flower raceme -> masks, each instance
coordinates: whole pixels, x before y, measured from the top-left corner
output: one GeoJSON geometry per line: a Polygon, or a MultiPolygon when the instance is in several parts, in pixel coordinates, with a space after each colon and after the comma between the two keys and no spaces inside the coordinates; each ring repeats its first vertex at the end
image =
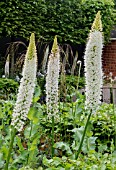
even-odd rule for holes
{"type": "Polygon", "coordinates": [[[54,116],[54,118],[57,118],[58,108],[58,82],[60,66],[60,58],[59,49],[57,43],[57,37],[55,36],[53,45],[51,53],[49,57],[47,72],[46,81],[46,100],[47,110],[48,118],[52,118],[50,117],[54,116]]]}
{"type": "Polygon", "coordinates": [[[18,131],[22,131],[24,124],[24,123],[27,118],[28,111],[29,111],[32,100],[33,95],[34,91],[36,75],[37,65],[37,58],[35,42],[35,37],[34,33],[32,33],[30,39],[29,48],[28,46],[27,52],[25,58],[23,70],[22,74],[22,78],[20,84],[18,92],[17,99],[13,112],[12,116],[12,120],[11,125],[15,127],[14,128],[18,130],[18,131]]]}
{"type": "Polygon", "coordinates": [[[94,21],[91,29],[86,47],[84,58],[85,66],[85,78],[86,84],[85,89],[86,101],[85,103],[86,107],[92,110],[96,110],[101,102],[102,88],[102,79],[103,75],[102,70],[102,60],[101,60],[103,44],[102,29],[101,19],[100,12],[98,12],[94,21]]]}

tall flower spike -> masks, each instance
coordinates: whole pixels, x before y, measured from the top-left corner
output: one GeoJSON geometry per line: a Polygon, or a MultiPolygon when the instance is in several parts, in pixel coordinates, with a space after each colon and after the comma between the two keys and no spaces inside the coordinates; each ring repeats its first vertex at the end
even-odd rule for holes
{"type": "Polygon", "coordinates": [[[102,88],[102,83],[103,85],[102,79],[103,75],[102,70],[102,62],[101,58],[102,54],[103,42],[102,31],[101,33],[102,27],[100,13],[101,12],[98,12],[92,26],[91,32],[90,32],[88,40],[86,47],[84,58],[85,66],[85,80],[86,84],[85,88],[86,102],[85,101],[86,108],[88,108],[92,110],[93,111],[95,111],[98,107],[101,102],[102,88]]]}
{"type": "Polygon", "coordinates": [[[55,36],[53,45],[51,53],[49,57],[47,72],[46,81],[46,100],[47,110],[48,118],[51,118],[53,115],[56,120],[58,117],[58,113],[57,115],[58,111],[58,82],[60,66],[60,59],[59,48],[57,42],[57,37],[55,36]]]}
{"type": "Polygon", "coordinates": [[[37,58],[35,42],[35,37],[34,33],[32,33],[30,39],[29,48],[28,46],[27,52],[25,58],[23,70],[22,74],[22,78],[20,84],[18,92],[17,99],[13,112],[11,125],[15,127],[18,131],[21,131],[23,128],[24,123],[27,118],[28,111],[29,111],[32,100],[33,95],[34,91],[36,75],[37,65],[37,58]]]}

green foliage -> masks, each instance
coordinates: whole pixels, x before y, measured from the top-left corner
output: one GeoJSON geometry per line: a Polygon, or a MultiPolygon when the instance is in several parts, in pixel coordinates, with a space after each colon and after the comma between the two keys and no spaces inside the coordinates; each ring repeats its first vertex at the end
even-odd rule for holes
{"type": "Polygon", "coordinates": [[[46,166],[45,170],[70,170],[68,169],[72,170],[76,170],[78,166],[78,170],[87,170],[91,169],[96,170],[107,170],[105,169],[111,170],[116,168],[115,162],[116,162],[116,155],[115,151],[114,153],[109,155],[108,153],[107,155],[107,153],[103,155],[99,153],[91,152],[90,154],[89,152],[89,156],[87,159],[87,156],[83,156],[77,160],[75,160],[68,158],[64,156],[62,158],[54,157],[53,159],[49,159],[49,160],[45,158],[44,159],[43,161],[45,166],[46,166]]]}
{"type": "Polygon", "coordinates": [[[1,15],[0,20],[1,18],[1,26],[2,26],[0,30],[1,36],[9,36],[7,35],[14,36],[21,36],[27,38],[31,32],[36,32],[37,38],[41,38],[47,40],[47,41],[51,41],[51,37],[53,38],[56,33],[61,41],[64,36],[63,40],[67,41],[67,40],[71,39],[72,42],[73,39],[77,39],[76,32],[78,32],[79,24],[81,21],[78,20],[78,16],[80,16],[80,0],[77,2],[74,0],[57,1],[59,0],[52,1],[50,0],[46,1],[42,0],[35,1],[31,0],[27,1],[23,1],[20,4],[20,0],[11,0],[6,3],[4,2],[0,2],[1,15]],[[75,22],[72,22],[73,18],[75,18],[75,22]],[[72,32],[72,35],[68,33],[72,32]],[[63,17],[62,13],[64,13],[63,17]],[[75,11],[72,10],[75,9],[75,11]]]}
{"type": "Polygon", "coordinates": [[[15,95],[18,88],[18,86],[19,84],[15,81],[11,79],[4,78],[0,78],[0,99],[7,99],[11,94],[12,98],[14,93],[15,95]]]}
{"type": "Polygon", "coordinates": [[[46,2],[47,8],[47,12],[48,12],[46,16],[45,25],[45,29],[46,33],[44,37],[47,37],[52,34],[53,35],[58,35],[59,41],[62,42],[66,42],[68,41],[77,43],[77,44],[81,42],[79,41],[82,41],[80,34],[82,34],[82,30],[80,27],[81,22],[82,24],[81,15],[82,15],[80,3],[82,1],[78,0],[63,0],[65,1],[59,0],[60,1],[56,0],[53,1],[49,0],[47,1],[46,2]]]}
{"type": "Polygon", "coordinates": [[[80,77],[79,82],[78,81],[78,76],[68,75],[66,75],[66,84],[67,86],[71,86],[75,87],[76,90],[78,82],[79,84],[79,89],[84,88],[85,84],[85,80],[84,77],[80,77]]]}
{"type": "Polygon", "coordinates": [[[26,166],[19,169],[20,170],[34,170],[28,166],[26,166]]]}
{"type": "Polygon", "coordinates": [[[27,1],[23,1],[17,0],[16,1],[12,0],[6,1],[8,2],[2,1],[0,2],[1,16],[1,25],[0,32],[1,36],[21,36],[27,39],[27,38],[31,32],[35,32],[39,35],[38,36],[42,35],[41,33],[43,25],[42,23],[43,21],[43,16],[46,12],[45,0],[38,0],[37,2],[32,0],[27,1]],[[39,28],[39,32],[38,30],[39,28]]]}
{"type": "Polygon", "coordinates": [[[108,41],[110,37],[110,33],[112,29],[112,27],[114,23],[114,14],[113,16],[114,10],[114,5],[113,0],[88,0],[90,1],[86,0],[84,0],[82,1],[83,21],[83,26],[84,24],[86,28],[85,31],[86,32],[85,35],[85,37],[88,33],[95,16],[98,11],[101,11],[101,17],[103,28],[103,33],[105,38],[105,42],[107,42],[108,41]]]}
{"type": "MultiPolygon", "coordinates": [[[[66,75],[66,84],[64,84],[64,85],[66,89],[66,97],[69,102],[71,95],[74,95],[77,88],[78,82],[78,76],[68,75],[66,75]]],[[[44,91],[45,87],[45,77],[41,77],[37,79],[37,81],[40,87],[41,91],[41,97],[40,101],[43,97],[44,100],[45,96],[45,89],[44,91]]],[[[85,80],[84,77],[80,77],[79,82],[79,89],[84,88],[85,84],[85,80]]],[[[62,96],[64,92],[63,91],[62,87],[60,86],[59,90],[60,94],[60,98],[62,99],[62,96]]],[[[60,76],[59,84],[61,84],[61,78],[60,76]]]]}
{"type": "Polygon", "coordinates": [[[114,9],[114,13],[113,11],[114,17],[114,25],[116,25],[116,0],[114,0],[114,5],[115,3],[114,9]]]}
{"type": "Polygon", "coordinates": [[[17,37],[21,36],[27,39],[29,36],[31,32],[35,32],[37,38],[41,39],[46,42],[47,41],[51,41],[55,35],[58,35],[58,41],[61,42],[72,42],[78,44],[85,43],[92,22],[98,10],[101,10],[105,39],[108,40],[108,37],[112,28],[113,20],[113,3],[110,2],[112,1],[100,0],[83,0],[82,4],[80,0],[53,0],[55,1],[49,0],[42,0],[32,1],[34,0],[24,1],[20,2],[20,0],[10,0],[6,2],[4,1],[0,1],[0,14],[1,12],[0,19],[1,23],[0,32],[0,37],[9,36],[13,36],[17,37]]]}
{"type": "Polygon", "coordinates": [[[80,77],[78,81],[78,76],[68,75],[66,75],[65,78],[65,82],[61,82],[62,81],[62,77],[60,76],[60,86],[59,91],[60,95],[60,99],[64,101],[64,100],[67,101],[72,101],[74,98],[74,101],[76,96],[75,93],[79,93],[77,92],[81,90],[80,89],[84,88],[85,84],[85,80],[84,77],[80,77]],[[78,91],[77,89],[78,86],[78,91]]]}
{"type": "MultiPolygon", "coordinates": [[[[78,159],[75,159],[75,154],[78,150],[83,133],[84,128],[86,123],[89,111],[85,111],[84,104],[85,97],[79,93],[75,93],[76,97],[76,101],[74,102],[67,101],[63,102],[59,102],[59,109],[60,121],[54,123],[54,132],[55,136],[54,141],[54,156],[51,160],[51,136],[52,124],[51,120],[47,119],[46,109],[46,105],[39,103],[42,91],[37,83],[35,90],[32,104],[30,110],[28,114],[28,119],[25,123],[23,131],[21,133],[17,132],[16,136],[15,136],[13,148],[9,166],[9,170],[48,170],[76,170],[78,166],[78,170],[87,170],[91,169],[98,170],[103,170],[107,169],[109,170],[116,169],[116,152],[114,147],[115,125],[115,117],[114,113],[116,110],[112,104],[102,104],[100,108],[96,113],[91,116],[81,151],[78,159]]],[[[0,100],[0,169],[4,169],[5,162],[8,154],[9,143],[11,134],[10,135],[11,130],[10,121],[11,123],[12,114],[15,101],[11,98],[12,99],[4,100],[0,100]]],[[[77,77],[73,77],[67,76],[68,86],[74,86],[74,89],[76,89],[77,77]]],[[[43,80],[38,80],[39,83],[44,86],[43,80]]]]}
{"type": "Polygon", "coordinates": [[[103,104],[100,109],[95,116],[92,117],[92,123],[94,128],[93,131],[93,135],[97,137],[98,146],[97,146],[99,151],[103,150],[101,151],[107,150],[107,151],[109,150],[111,145],[111,141],[114,140],[115,130],[114,132],[115,126],[115,117],[114,112],[116,112],[116,110],[114,110],[114,108],[112,104],[108,105],[109,104],[103,104]],[[102,147],[101,149],[101,145],[102,143],[102,147]]]}
{"type": "MultiPolygon", "coordinates": [[[[76,115],[78,122],[78,128],[74,128],[71,130],[69,130],[70,125],[74,125],[72,114],[70,114],[69,108],[65,106],[64,107],[63,112],[67,110],[67,114],[65,113],[66,118],[65,116],[63,119],[65,126],[68,126],[66,131],[68,131],[66,133],[68,137],[66,141],[68,142],[64,143],[66,142],[57,142],[54,147],[62,150],[64,154],[60,157],[54,157],[53,159],[49,159],[45,157],[43,158],[43,162],[46,167],[46,170],[50,170],[55,169],[53,170],[64,169],[70,169],[74,170],[77,169],[77,165],[79,170],[83,170],[90,169],[99,170],[103,169],[103,170],[107,169],[111,170],[116,168],[116,151],[114,151],[113,136],[112,137],[114,126],[114,125],[113,105],[103,104],[98,112],[94,115],[92,115],[85,139],[83,145],[82,149],[82,153],[78,159],[79,160],[74,160],[74,154],[71,150],[78,150],[79,141],[81,138],[83,133],[83,129],[82,125],[84,125],[86,120],[86,115],[80,115],[80,122],[79,120],[79,116],[76,110],[75,109],[76,115]],[[68,132],[72,132],[75,134],[72,134],[69,138],[69,136],[68,132]],[[75,144],[73,139],[76,139],[77,143],[75,148],[75,144]],[[109,135],[109,139],[105,137],[109,135]],[[97,126],[94,124],[97,123],[97,126]],[[102,130],[103,132],[103,137],[102,134],[102,130]],[[69,141],[68,139],[70,139],[70,143],[69,141]],[[64,122],[66,121],[67,123],[64,122]],[[73,137],[72,139],[71,136],[73,137]],[[110,141],[110,146],[109,144],[110,141]]],[[[77,108],[79,109],[79,104],[77,108]]],[[[70,107],[71,109],[71,104],[70,107]]],[[[74,104],[73,107],[75,106],[74,104]]]]}
{"type": "MultiPolygon", "coordinates": [[[[78,94],[76,102],[72,103],[65,103],[61,102],[59,105],[61,118],[59,124],[55,123],[55,142],[54,146],[55,152],[55,156],[52,160],[50,156],[51,140],[51,122],[47,119],[46,114],[46,110],[45,106],[38,103],[39,98],[40,94],[40,88],[36,87],[33,103],[28,115],[29,120],[25,122],[25,126],[23,131],[19,134],[16,135],[13,148],[12,156],[10,161],[10,165],[9,169],[12,170],[22,169],[45,170],[73,169],[75,170],[77,166],[79,170],[91,169],[91,168],[96,170],[107,169],[111,170],[116,168],[116,161],[115,157],[113,137],[114,131],[114,124],[113,105],[103,104],[100,109],[96,114],[91,117],[90,121],[84,141],[80,156],[79,156],[78,160],[75,160],[74,153],[78,150],[79,144],[81,139],[88,114],[84,110],[84,96],[78,94]]],[[[12,101],[2,101],[0,104],[0,116],[1,114],[0,123],[1,121],[0,128],[0,167],[2,170],[8,153],[8,149],[10,137],[10,124],[14,102],[12,101]]]]}

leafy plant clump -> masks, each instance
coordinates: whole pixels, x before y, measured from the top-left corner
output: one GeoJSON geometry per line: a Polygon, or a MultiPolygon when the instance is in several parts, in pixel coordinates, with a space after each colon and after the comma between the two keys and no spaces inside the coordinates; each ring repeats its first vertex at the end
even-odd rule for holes
{"type": "Polygon", "coordinates": [[[12,98],[14,93],[14,95],[15,95],[17,91],[19,85],[18,82],[14,81],[13,79],[1,78],[0,79],[0,99],[9,99],[7,98],[11,96],[12,98]]]}
{"type": "MultiPolygon", "coordinates": [[[[51,122],[47,120],[46,109],[45,105],[37,102],[39,100],[40,92],[40,88],[36,86],[35,94],[33,98],[33,102],[30,110],[28,114],[28,119],[22,132],[17,134],[15,139],[9,169],[12,170],[24,169],[29,168],[35,170],[41,169],[45,170],[54,169],[76,169],[77,165],[80,170],[92,168],[96,169],[95,170],[103,168],[115,169],[116,159],[115,160],[116,154],[114,150],[114,124],[113,105],[103,104],[100,109],[96,114],[91,117],[81,152],[81,153],[77,161],[74,157],[76,151],[78,151],[79,143],[83,133],[83,129],[87,118],[87,114],[84,110],[84,95],[79,95],[77,101],[73,103],[60,103],[60,120],[59,124],[55,123],[55,138],[54,143],[55,154],[53,158],[51,158],[51,132],[52,126],[51,122]],[[77,142],[75,145],[75,138],[77,142]]],[[[14,102],[10,101],[5,101],[0,104],[0,116],[1,114],[0,123],[1,134],[0,147],[0,151],[1,155],[0,160],[0,168],[3,169],[8,152],[9,141],[10,137],[10,123],[12,115],[12,111],[14,106],[14,102]]]]}

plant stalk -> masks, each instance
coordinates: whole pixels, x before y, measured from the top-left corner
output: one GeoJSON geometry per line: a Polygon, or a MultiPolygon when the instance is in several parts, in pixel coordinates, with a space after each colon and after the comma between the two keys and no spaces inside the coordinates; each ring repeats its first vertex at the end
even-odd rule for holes
{"type": "Polygon", "coordinates": [[[9,162],[10,159],[13,146],[15,135],[16,133],[16,129],[14,127],[11,132],[11,139],[9,149],[7,158],[5,168],[4,166],[4,170],[8,170],[9,162]]]}
{"type": "Polygon", "coordinates": [[[54,156],[54,116],[52,116],[52,149],[51,147],[52,151],[51,150],[52,159],[54,156]]]}
{"type": "Polygon", "coordinates": [[[92,112],[92,110],[91,110],[86,123],[83,134],[81,140],[78,151],[76,155],[75,159],[78,159],[78,157],[80,153],[83,143],[86,132],[89,122],[92,112]]]}
{"type": "Polygon", "coordinates": [[[32,129],[32,122],[30,120],[30,125],[31,127],[29,135],[29,143],[28,149],[27,162],[27,166],[29,163],[29,148],[31,144],[30,143],[31,143],[31,139],[32,129]]]}
{"type": "Polygon", "coordinates": [[[116,117],[115,106],[114,99],[113,90],[113,86],[112,89],[112,96],[113,106],[114,120],[114,150],[116,150],[116,117]]]}
{"type": "Polygon", "coordinates": [[[78,91],[79,86],[80,76],[81,67],[81,63],[80,61],[79,68],[78,77],[77,86],[76,90],[78,91]]]}
{"type": "MultiPolygon", "coordinates": [[[[115,127],[114,132],[114,150],[116,150],[116,114],[114,110],[114,129],[115,127]]],[[[114,106],[113,105],[113,107],[114,107],[114,106]]]]}
{"type": "MultiPolygon", "coordinates": [[[[72,110],[73,120],[73,124],[74,128],[76,128],[75,115],[76,109],[76,105],[75,108],[75,112],[73,109],[73,102],[72,105],[72,110]]],[[[76,138],[74,142],[75,144],[75,149],[77,145],[77,143],[76,138]]],[[[76,157],[76,151],[75,153],[75,159],[76,157]]]]}
{"type": "Polygon", "coordinates": [[[113,90],[113,86],[112,77],[111,79],[110,90],[111,98],[111,102],[113,105],[114,121],[114,150],[116,150],[116,117],[115,108],[114,97],[113,90]]]}

